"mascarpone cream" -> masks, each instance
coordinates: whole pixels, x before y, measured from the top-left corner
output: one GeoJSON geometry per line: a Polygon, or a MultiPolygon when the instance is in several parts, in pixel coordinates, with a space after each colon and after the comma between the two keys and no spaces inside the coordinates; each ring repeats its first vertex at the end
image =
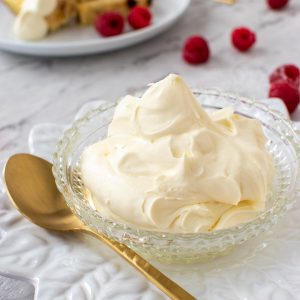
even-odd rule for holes
{"type": "Polygon", "coordinates": [[[181,233],[189,233],[204,232],[231,227],[252,220],[265,206],[266,198],[274,172],[273,160],[265,148],[266,140],[261,125],[258,121],[235,114],[231,108],[225,108],[210,114],[205,112],[183,80],[179,76],[171,74],[161,81],[152,85],[141,98],[130,96],[124,97],[117,107],[106,138],[88,147],[83,151],[81,163],[82,179],[89,192],[93,204],[104,216],[142,228],[153,230],[181,233]]]}

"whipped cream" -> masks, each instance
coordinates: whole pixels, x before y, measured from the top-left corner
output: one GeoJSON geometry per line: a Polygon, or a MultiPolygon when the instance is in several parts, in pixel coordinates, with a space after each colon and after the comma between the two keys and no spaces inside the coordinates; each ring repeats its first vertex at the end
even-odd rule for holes
{"type": "Polygon", "coordinates": [[[46,17],[53,13],[57,6],[59,0],[25,0],[22,6],[21,10],[16,18],[14,25],[14,34],[19,38],[25,40],[36,40],[41,39],[46,36],[49,30],[48,23],[46,17]]]}
{"type": "Polygon", "coordinates": [[[96,209],[104,216],[142,228],[153,230],[182,233],[204,232],[231,227],[252,220],[265,206],[266,198],[274,172],[273,160],[265,148],[266,141],[261,125],[258,121],[235,114],[231,108],[225,108],[210,114],[206,113],[185,83],[179,76],[171,74],[163,80],[152,85],[141,98],[130,96],[124,97],[117,107],[106,138],[88,147],[83,151],[81,163],[82,179],[90,193],[91,201],[96,209]]]}

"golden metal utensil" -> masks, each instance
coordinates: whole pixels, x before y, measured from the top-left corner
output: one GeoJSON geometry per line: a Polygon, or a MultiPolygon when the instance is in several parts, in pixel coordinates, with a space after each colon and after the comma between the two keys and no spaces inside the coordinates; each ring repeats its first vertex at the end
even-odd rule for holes
{"type": "Polygon", "coordinates": [[[66,204],[62,194],[57,189],[52,171],[52,165],[47,161],[35,156],[28,154],[16,154],[7,161],[4,171],[4,179],[6,184],[7,192],[13,204],[24,216],[37,225],[51,230],[64,231],[73,231],[87,233],[106,243],[110,247],[144,275],[150,281],[172,299],[177,300],[191,300],[195,298],[163,274],[148,262],[131,249],[125,245],[112,240],[100,233],[94,231],[87,227],[74,215],[66,204]]]}

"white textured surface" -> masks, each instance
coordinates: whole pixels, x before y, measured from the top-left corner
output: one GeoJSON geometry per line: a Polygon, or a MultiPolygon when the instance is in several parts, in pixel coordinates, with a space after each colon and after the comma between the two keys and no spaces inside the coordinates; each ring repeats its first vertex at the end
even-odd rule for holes
{"type": "Polygon", "coordinates": [[[30,300],[35,299],[36,293],[37,295],[36,290],[37,280],[34,280],[20,276],[15,276],[17,275],[12,276],[5,274],[0,273],[0,300],[30,300]]]}
{"type": "MultiPolygon", "coordinates": [[[[241,0],[233,7],[223,6],[208,0],[193,1],[184,18],[169,31],[157,38],[134,47],[104,55],[67,59],[39,59],[0,53],[0,165],[10,155],[16,152],[28,151],[27,141],[30,128],[35,124],[44,123],[65,124],[70,122],[75,114],[84,103],[100,98],[115,99],[127,93],[142,89],[146,83],[155,81],[170,72],[180,73],[193,86],[218,87],[258,98],[266,98],[268,86],[268,73],[280,64],[290,62],[299,63],[300,39],[296,38],[300,31],[300,1],[291,0],[291,7],[278,13],[268,10],[262,0],[245,1],[241,0]],[[180,50],[185,37],[195,33],[201,33],[209,39],[213,57],[208,64],[194,67],[184,64],[181,60],[180,50]],[[255,29],[259,35],[256,47],[249,54],[240,54],[230,47],[229,36],[232,27],[246,25],[255,29]]],[[[5,273],[20,274],[33,278],[39,278],[38,299],[152,299],[159,299],[159,293],[121,259],[100,243],[79,235],[60,235],[39,228],[25,220],[10,205],[6,196],[2,196],[0,202],[0,270],[5,273]]],[[[228,256],[206,264],[185,266],[159,266],[168,274],[201,299],[219,300],[224,299],[236,300],[269,299],[273,300],[300,299],[300,227],[299,223],[300,205],[295,208],[274,230],[274,234],[244,245],[228,256]],[[260,249],[256,255],[254,249],[260,249]]],[[[44,151],[52,137],[50,132],[44,127],[43,142],[39,151],[44,151]]],[[[299,109],[293,117],[299,120],[300,114],[299,109]]],[[[60,133],[60,126],[55,127],[60,133]]]]}

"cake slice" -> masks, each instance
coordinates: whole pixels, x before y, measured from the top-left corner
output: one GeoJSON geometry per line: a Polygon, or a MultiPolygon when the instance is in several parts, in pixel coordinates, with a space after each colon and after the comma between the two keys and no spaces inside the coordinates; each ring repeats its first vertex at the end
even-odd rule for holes
{"type": "Polygon", "coordinates": [[[53,13],[46,17],[47,21],[49,25],[49,30],[52,31],[58,30],[61,27],[69,23],[73,18],[77,16],[77,6],[76,8],[77,1],[75,0],[58,0],[58,3],[56,8],[53,12],[53,13]]]}
{"type": "Polygon", "coordinates": [[[78,2],[77,7],[79,20],[81,24],[85,25],[89,25],[94,23],[98,15],[106,12],[115,11],[121,13],[125,17],[127,16],[131,8],[137,5],[147,7],[151,5],[152,0],[77,0],[78,2]]]}

